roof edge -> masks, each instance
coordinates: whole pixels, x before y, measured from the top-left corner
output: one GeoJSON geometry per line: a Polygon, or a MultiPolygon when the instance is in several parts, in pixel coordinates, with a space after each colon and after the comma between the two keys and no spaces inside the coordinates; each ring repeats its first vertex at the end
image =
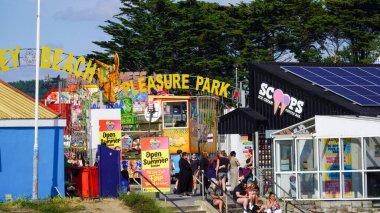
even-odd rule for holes
{"type": "MultiPolygon", "coordinates": [[[[16,88],[4,81],[0,79],[0,83],[4,84],[5,85],[19,94],[32,101],[35,102],[35,98],[33,98],[26,94],[20,90],[16,88]]],[[[46,109],[54,114],[58,117],[62,116],[61,115],[48,107],[44,105],[38,101],[39,106],[40,106],[46,109]]]]}

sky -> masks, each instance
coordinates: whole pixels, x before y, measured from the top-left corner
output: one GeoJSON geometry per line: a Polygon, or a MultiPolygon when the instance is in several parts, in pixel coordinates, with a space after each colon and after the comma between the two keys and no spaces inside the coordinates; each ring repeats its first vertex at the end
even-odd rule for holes
{"type": "MultiPolygon", "coordinates": [[[[117,14],[121,5],[120,0],[41,0],[40,23],[40,46],[47,46],[53,49],[58,48],[62,48],[66,54],[72,52],[77,56],[84,55],[96,51],[101,51],[103,50],[91,42],[94,41],[109,40],[110,36],[102,31],[98,26],[105,25],[106,20],[112,19],[113,15],[117,14]]],[[[37,0],[0,0],[0,49],[17,48],[36,48],[36,26],[37,0]]],[[[20,67],[16,72],[13,68],[6,72],[0,72],[0,79],[9,82],[35,79],[35,66],[20,67]]],[[[54,77],[61,73],[55,71],[40,69],[40,79],[42,79],[47,75],[54,77]]],[[[217,2],[224,5],[236,3],[239,0],[208,0],[212,2],[217,2]]]]}

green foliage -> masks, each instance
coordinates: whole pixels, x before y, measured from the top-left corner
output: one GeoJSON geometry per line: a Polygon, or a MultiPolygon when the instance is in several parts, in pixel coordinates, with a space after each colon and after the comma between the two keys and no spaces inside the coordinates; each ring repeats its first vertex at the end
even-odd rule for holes
{"type": "Polygon", "coordinates": [[[13,202],[0,203],[0,211],[7,211],[28,210],[32,210],[37,212],[60,213],[71,212],[83,210],[85,209],[84,206],[79,205],[73,206],[72,202],[70,199],[62,198],[48,198],[50,199],[42,200],[36,202],[26,199],[20,199],[13,202]]]}
{"type": "Polygon", "coordinates": [[[161,207],[154,197],[153,198],[153,194],[151,195],[144,193],[138,193],[131,191],[129,194],[123,193],[120,195],[119,199],[127,206],[131,208],[134,212],[139,213],[145,213],[149,212],[156,213],[172,213],[171,208],[167,208],[161,207]]]}
{"type": "Polygon", "coordinates": [[[114,20],[107,20],[105,26],[101,26],[104,32],[112,36],[110,41],[93,41],[106,52],[96,52],[88,56],[110,63],[114,51],[118,51],[120,58],[120,66],[123,71],[130,70],[134,71],[145,70],[151,73],[188,73],[192,75],[206,75],[219,80],[227,81],[233,85],[235,78],[234,73],[236,64],[239,69],[239,81],[247,81],[247,73],[246,68],[249,63],[255,62],[288,61],[293,58],[301,62],[331,62],[372,63],[379,53],[380,2],[373,0],[255,0],[249,3],[225,6],[213,3],[191,0],[178,1],[164,0],[121,0],[122,4],[119,14],[115,15],[114,20]]]}
{"type": "MultiPolygon", "coordinates": [[[[27,80],[29,81],[24,81],[10,82],[8,83],[17,89],[23,92],[29,96],[33,98],[35,97],[35,80],[27,80]]],[[[51,82],[47,82],[43,80],[40,80],[39,83],[39,99],[41,100],[48,91],[53,88],[58,88],[57,83],[51,82]]]]}

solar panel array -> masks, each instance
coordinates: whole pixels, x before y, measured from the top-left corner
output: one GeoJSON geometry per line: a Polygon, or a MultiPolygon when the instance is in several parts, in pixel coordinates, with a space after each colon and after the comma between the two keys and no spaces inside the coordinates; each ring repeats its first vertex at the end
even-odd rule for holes
{"type": "Polygon", "coordinates": [[[282,68],[291,73],[322,87],[355,103],[364,106],[380,106],[380,67],[314,67],[292,66],[283,66],[282,68]]]}

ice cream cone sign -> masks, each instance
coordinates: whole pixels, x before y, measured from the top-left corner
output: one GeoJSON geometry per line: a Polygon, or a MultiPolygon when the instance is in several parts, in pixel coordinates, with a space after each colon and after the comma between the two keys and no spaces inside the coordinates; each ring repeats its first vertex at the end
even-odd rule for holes
{"type": "Polygon", "coordinates": [[[289,105],[290,101],[290,96],[288,94],[284,94],[282,104],[281,102],[280,116],[282,115],[288,105],[289,105]]]}
{"type": "Polygon", "coordinates": [[[274,92],[273,96],[274,104],[274,114],[275,116],[277,112],[279,107],[279,106],[281,102],[282,104],[284,95],[282,91],[283,90],[277,89],[274,92]]]}

